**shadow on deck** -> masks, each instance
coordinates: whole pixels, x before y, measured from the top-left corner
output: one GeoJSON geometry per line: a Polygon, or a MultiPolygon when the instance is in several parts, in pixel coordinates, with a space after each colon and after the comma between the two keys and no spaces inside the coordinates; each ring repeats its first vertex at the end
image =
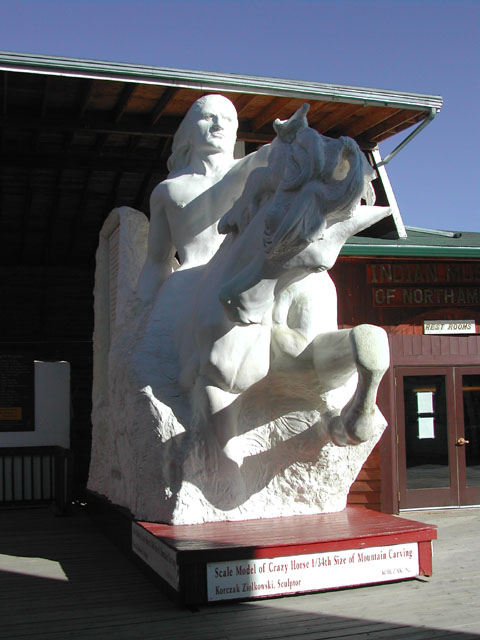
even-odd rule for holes
{"type": "Polygon", "coordinates": [[[149,581],[139,568],[95,528],[85,510],[78,506],[70,517],[56,517],[46,508],[0,511],[0,639],[20,638],[121,640],[143,638],[214,640],[272,640],[286,638],[294,640],[393,638],[409,640],[425,638],[480,638],[480,609],[478,605],[478,578],[480,571],[480,509],[412,513],[412,519],[438,525],[438,538],[434,547],[434,573],[431,579],[409,581],[344,590],[240,603],[225,603],[205,606],[193,611],[174,603],[149,581]]]}

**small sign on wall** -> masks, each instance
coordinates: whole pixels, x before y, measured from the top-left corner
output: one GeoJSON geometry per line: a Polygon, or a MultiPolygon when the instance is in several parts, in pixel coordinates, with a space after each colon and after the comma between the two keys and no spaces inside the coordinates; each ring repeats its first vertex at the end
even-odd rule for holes
{"type": "Polygon", "coordinates": [[[34,363],[32,354],[19,351],[10,351],[6,353],[0,353],[0,432],[11,432],[34,431],[34,363]]]}
{"type": "Polygon", "coordinates": [[[424,335],[433,334],[476,334],[476,325],[474,320],[426,320],[424,323],[424,335]]]}

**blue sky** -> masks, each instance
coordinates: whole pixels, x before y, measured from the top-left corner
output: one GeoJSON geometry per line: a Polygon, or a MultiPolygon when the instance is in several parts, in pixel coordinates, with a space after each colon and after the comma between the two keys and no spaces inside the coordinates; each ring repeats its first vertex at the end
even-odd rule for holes
{"type": "MultiPolygon", "coordinates": [[[[0,50],[135,63],[168,67],[247,74],[389,89],[444,96],[444,106],[433,122],[387,166],[405,224],[414,226],[447,229],[480,231],[478,198],[480,65],[480,0],[331,0],[189,0],[0,0],[0,50]]],[[[384,156],[404,137],[400,135],[380,147],[384,156]]]]}

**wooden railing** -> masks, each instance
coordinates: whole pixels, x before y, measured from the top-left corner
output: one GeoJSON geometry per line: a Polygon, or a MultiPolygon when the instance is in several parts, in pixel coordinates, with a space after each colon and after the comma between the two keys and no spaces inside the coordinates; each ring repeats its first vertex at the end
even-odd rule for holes
{"type": "Polygon", "coordinates": [[[0,506],[12,506],[45,504],[52,503],[60,512],[65,510],[71,502],[71,491],[73,464],[72,451],[58,446],[41,446],[37,447],[10,447],[0,448],[0,506]]]}

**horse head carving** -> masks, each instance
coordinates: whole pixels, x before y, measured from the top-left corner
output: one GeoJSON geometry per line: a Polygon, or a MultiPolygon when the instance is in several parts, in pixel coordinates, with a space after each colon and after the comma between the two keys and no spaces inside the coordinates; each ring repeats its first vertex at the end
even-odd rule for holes
{"type": "MultiPolygon", "coordinates": [[[[248,234],[254,219],[258,216],[262,221],[262,247],[254,259],[223,285],[219,297],[231,321],[247,324],[260,321],[279,290],[278,280],[283,287],[313,271],[319,271],[331,268],[346,237],[337,227],[350,220],[363,198],[369,205],[373,204],[371,182],[373,171],[357,144],[351,138],[343,137],[336,140],[324,137],[307,126],[297,132],[291,143],[275,142],[267,166],[254,170],[249,177],[242,195],[229,212],[219,221],[219,233],[237,235],[248,234]],[[332,242],[332,238],[342,238],[342,242],[332,242]]],[[[258,223],[253,226],[257,235],[260,229],[258,223]]]]}

